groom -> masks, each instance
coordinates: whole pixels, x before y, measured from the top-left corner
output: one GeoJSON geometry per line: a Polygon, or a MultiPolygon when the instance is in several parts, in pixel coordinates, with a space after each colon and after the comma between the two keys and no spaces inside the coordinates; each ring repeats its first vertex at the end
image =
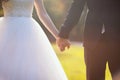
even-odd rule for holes
{"type": "Polygon", "coordinates": [[[108,62],[110,71],[113,78],[119,71],[120,73],[120,1],[118,0],[73,0],[73,2],[70,9],[65,21],[61,28],[59,35],[59,37],[56,42],[57,42],[59,48],[63,51],[65,50],[65,48],[70,46],[68,40],[69,34],[70,32],[76,24],[77,24],[82,12],[84,5],[87,4],[89,10],[86,21],[84,32],[84,53],[86,66],[87,80],[104,80],[105,78],[105,74],[106,62],[108,62]],[[103,34],[102,32],[103,26],[105,30],[103,34]]]}

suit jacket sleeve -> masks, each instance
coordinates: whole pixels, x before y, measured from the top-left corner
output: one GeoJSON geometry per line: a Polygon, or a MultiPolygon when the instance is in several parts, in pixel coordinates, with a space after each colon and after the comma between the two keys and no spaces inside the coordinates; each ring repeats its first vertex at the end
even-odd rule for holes
{"type": "Polygon", "coordinates": [[[61,38],[68,38],[69,36],[70,31],[72,30],[74,26],[78,23],[80,17],[84,6],[85,4],[85,0],[74,0],[69,10],[68,15],[67,15],[65,20],[62,26],[61,27],[59,35],[61,38]]]}

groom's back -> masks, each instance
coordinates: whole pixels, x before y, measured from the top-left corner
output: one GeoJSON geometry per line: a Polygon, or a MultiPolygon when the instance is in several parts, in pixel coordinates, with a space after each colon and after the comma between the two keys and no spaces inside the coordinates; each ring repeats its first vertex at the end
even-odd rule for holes
{"type": "Polygon", "coordinates": [[[89,9],[95,11],[93,10],[98,11],[111,11],[115,10],[120,12],[120,0],[86,0],[87,2],[88,7],[89,9]]]}

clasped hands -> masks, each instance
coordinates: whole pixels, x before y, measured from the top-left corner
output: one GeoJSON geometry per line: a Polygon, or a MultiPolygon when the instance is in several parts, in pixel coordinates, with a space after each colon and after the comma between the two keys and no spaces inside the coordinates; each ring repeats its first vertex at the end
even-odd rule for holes
{"type": "Polygon", "coordinates": [[[68,39],[64,39],[64,38],[59,37],[56,39],[56,43],[60,50],[60,51],[64,51],[67,47],[69,50],[70,46],[70,41],[68,39]]]}

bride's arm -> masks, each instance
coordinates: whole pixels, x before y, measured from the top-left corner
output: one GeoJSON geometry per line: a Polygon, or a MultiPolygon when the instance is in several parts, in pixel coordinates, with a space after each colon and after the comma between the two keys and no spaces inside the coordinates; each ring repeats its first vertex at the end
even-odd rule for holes
{"type": "Polygon", "coordinates": [[[54,24],[47,13],[44,7],[43,0],[35,0],[34,4],[35,6],[35,8],[37,12],[37,14],[40,20],[43,24],[48,30],[55,38],[56,40],[58,37],[58,31],[55,26],[54,24]]]}

